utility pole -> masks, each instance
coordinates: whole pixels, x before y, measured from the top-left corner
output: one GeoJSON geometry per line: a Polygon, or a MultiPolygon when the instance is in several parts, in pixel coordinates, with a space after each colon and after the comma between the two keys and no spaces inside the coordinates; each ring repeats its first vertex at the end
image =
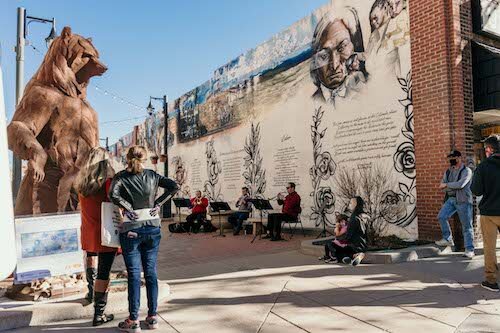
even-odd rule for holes
{"type": "MultiPolygon", "coordinates": [[[[44,23],[50,23],[53,25],[49,35],[45,40],[48,48],[51,43],[56,37],[55,18],[48,19],[30,16],[26,16],[26,10],[22,7],[18,7],[17,12],[17,37],[15,50],[16,54],[16,109],[22,98],[24,90],[24,67],[26,38],[28,25],[32,22],[44,23]]],[[[13,155],[13,167],[12,192],[15,203],[20,186],[22,175],[22,160],[13,155]]]]}
{"type": "MultiPolygon", "coordinates": [[[[22,97],[24,89],[24,61],[25,39],[25,8],[19,7],[17,11],[17,35],[16,56],[16,109],[22,97]]],[[[13,176],[12,191],[14,202],[17,197],[21,182],[22,160],[13,155],[13,176]]]]}
{"type": "MultiPolygon", "coordinates": [[[[167,158],[164,165],[164,172],[166,177],[168,177],[168,163],[169,165],[168,156],[168,99],[167,95],[163,95],[163,97],[156,97],[150,96],[149,104],[146,108],[150,116],[154,114],[155,110],[152,104],[152,100],[162,101],[163,105],[164,121],[164,136],[165,154],[167,158]]],[[[163,205],[162,216],[165,218],[171,217],[171,199],[163,205]]]]}

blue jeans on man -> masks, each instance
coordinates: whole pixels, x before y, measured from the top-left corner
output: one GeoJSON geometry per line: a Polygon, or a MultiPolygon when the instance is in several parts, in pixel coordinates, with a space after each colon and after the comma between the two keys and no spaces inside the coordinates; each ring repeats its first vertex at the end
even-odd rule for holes
{"type": "Polygon", "coordinates": [[[140,305],[141,265],[144,272],[144,276],[146,283],[148,306],[148,316],[154,316],[157,314],[158,294],[157,263],[157,259],[161,236],[161,231],[159,227],[149,226],[144,226],[119,235],[122,249],[122,254],[127,268],[128,276],[128,289],[129,315],[131,320],[138,320],[140,305]]]}
{"type": "Polygon", "coordinates": [[[474,251],[473,220],[473,208],[472,204],[467,202],[459,203],[455,197],[449,197],[442,207],[438,215],[438,219],[441,226],[443,238],[447,241],[452,241],[452,234],[448,220],[456,213],[457,213],[461,222],[465,248],[466,251],[474,251]]]}
{"type": "Polygon", "coordinates": [[[242,227],[243,222],[249,217],[249,212],[248,212],[239,211],[232,214],[228,217],[228,222],[233,225],[234,234],[238,234],[242,227]]]}

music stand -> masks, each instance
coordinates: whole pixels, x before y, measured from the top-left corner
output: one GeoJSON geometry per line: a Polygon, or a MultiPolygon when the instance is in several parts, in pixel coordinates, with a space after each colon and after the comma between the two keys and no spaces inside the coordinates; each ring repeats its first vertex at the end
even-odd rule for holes
{"type": "Polygon", "coordinates": [[[220,233],[213,236],[216,237],[225,237],[224,233],[223,235],[221,216],[221,211],[230,211],[231,209],[228,203],[226,202],[211,202],[210,205],[212,211],[218,213],[219,221],[219,227],[220,233]]]}
{"type": "MultiPolygon", "coordinates": [[[[273,208],[269,200],[261,199],[249,199],[248,201],[252,203],[255,208],[260,211],[260,217],[261,229],[259,235],[258,233],[259,239],[261,239],[263,224],[263,211],[272,210],[273,210],[273,208]]],[[[257,233],[252,240],[251,243],[253,243],[257,237],[257,233]]]]}
{"type": "Polygon", "coordinates": [[[326,221],[324,218],[322,223],[323,225],[323,229],[320,233],[316,238],[316,239],[326,237],[328,237],[328,235],[334,236],[334,234],[328,230],[326,228],[326,221]]]}
{"type": "Polygon", "coordinates": [[[189,230],[184,229],[184,226],[182,226],[181,221],[181,211],[180,213],[181,208],[185,207],[186,208],[190,208],[192,207],[190,199],[184,198],[174,198],[172,200],[177,209],[177,211],[179,218],[179,226],[185,231],[189,234],[190,234],[189,230]]]}

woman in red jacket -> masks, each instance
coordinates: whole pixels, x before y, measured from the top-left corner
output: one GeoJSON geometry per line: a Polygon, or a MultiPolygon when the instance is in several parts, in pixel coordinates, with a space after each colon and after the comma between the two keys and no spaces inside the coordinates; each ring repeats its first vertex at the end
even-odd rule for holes
{"type": "Polygon", "coordinates": [[[109,162],[109,156],[105,149],[98,147],[91,150],[86,164],[80,171],[77,178],[76,183],[81,211],[81,237],[82,249],[86,251],[87,255],[87,264],[86,273],[89,292],[86,298],[91,302],[94,301],[94,311],[93,326],[98,326],[115,319],[112,314],[108,315],[104,314],[104,310],[107,303],[107,292],[109,284],[109,278],[111,269],[117,250],[116,248],[110,248],[101,245],[101,203],[108,200],[108,193],[114,171],[109,162]]]}

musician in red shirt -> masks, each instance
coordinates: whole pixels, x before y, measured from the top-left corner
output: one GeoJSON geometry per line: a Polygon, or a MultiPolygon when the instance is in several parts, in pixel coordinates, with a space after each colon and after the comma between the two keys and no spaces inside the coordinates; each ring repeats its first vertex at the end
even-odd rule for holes
{"type": "Polygon", "coordinates": [[[205,220],[209,203],[207,198],[203,197],[201,191],[196,191],[196,194],[194,198],[191,198],[192,214],[188,215],[186,219],[187,224],[186,226],[188,230],[190,229],[196,233],[200,228],[204,220],[205,220]]]}
{"type": "Polygon", "coordinates": [[[283,206],[282,213],[273,213],[268,215],[268,231],[270,233],[263,238],[269,238],[274,241],[282,240],[281,235],[281,223],[285,221],[297,221],[298,216],[301,212],[301,198],[295,190],[295,183],[291,182],[286,187],[288,194],[284,199],[279,193],[278,197],[278,204],[283,206]]]}

